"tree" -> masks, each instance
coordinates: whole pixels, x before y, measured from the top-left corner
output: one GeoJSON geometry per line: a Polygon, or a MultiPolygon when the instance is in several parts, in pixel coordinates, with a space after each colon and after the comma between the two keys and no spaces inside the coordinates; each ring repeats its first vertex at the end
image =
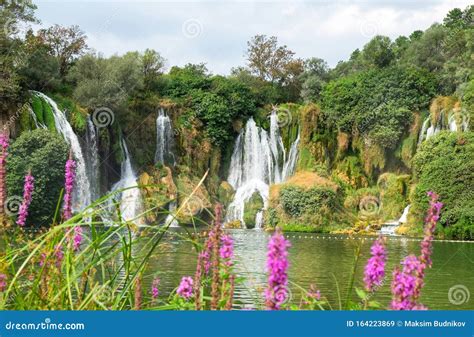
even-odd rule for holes
{"type": "Polygon", "coordinates": [[[10,196],[22,196],[23,192],[23,183],[25,174],[30,170],[35,179],[35,187],[31,204],[29,209],[28,224],[32,224],[36,226],[46,226],[50,225],[53,216],[60,197],[60,192],[64,185],[64,167],[68,154],[68,147],[66,143],[59,135],[44,129],[38,129],[31,132],[22,133],[13,143],[9,151],[9,159],[7,165],[8,172],[7,177],[7,186],[10,196]]]}
{"type": "Polygon", "coordinates": [[[364,46],[362,53],[362,57],[365,63],[370,66],[375,66],[380,68],[388,66],[394,58],[394,53],[391,47],[391,41],[389,37],[377,35],[370,42],[364,46]]]}
{"type": "Polygon", "coordinates": [[[314,58],[307,59],[304,63],[304,72],[301,74],[300,79],[302,82],[301,98],[306,102],[317,102],[320,98],[320,93],[324,84],[328,81],[329,77],[329,68],[327,63],[323,60],[319,58],[313,57],[314,58]]]}
{"type": "Polygon", "coordinates": [[[58,60],[60,67],[60,75],[64,78],[72,63],[76,58],[84,54],[87,50],[86,37],[83,31],[77,26],[64,27],[57,24],[47,29],[43,29],[39,30],[38,34],[49,47],[51,52],[58,60]]]}
{"type": "Polygon", "coordinates": [[[142,56],[142,60],[144,80],[145,88],[151,89],[153,85],[156,81],[159,75],[163,73],[165,65],[165,60],[159,53],[152,49],[146,49],[142,56]]]}
{"type": "Polygon", "coordinates": [[[80,58],[72,68],[70,72],[69,79],[75,82],[74,96],[82,106],[92,109],[104,106],[114,109],[121,107],[133,93],[143,88],[143,69],[140,54],[136,52],[129,52],[122,56],[113,56],[107,60],[99,55],[88,54],[80,58]]]}
{"type": "Polygon", "coordinates": [[[21,78],[21,87],[31,90],[44,91],[55,91],[58,87],[61,81],[60,82],[59,64],[57,58],[53,56],[49,53],[49,47],[38,36],[34,35],[33,31],[29,30],[26,35],[23,48],[24,52],[24,61],[19,67],[18,72],[21,78]]]}
{"type": "Polygon", "coordinates": [[[274,36],[268,37],[264,35],[257,35],[247,42],[247,55],[248,65],[252,73],[256,74],[260,79],[269,81],[273,83],[277,81],[284,82],[288,74],[288,66],[291,61],[293,61],[294,52],[288,49],[286,45],[278,46],[277,37],[274,36]]]}
{"type": "Polygon", "coordinates": [[[0,11],[0,47],[0,96],[0,113],[7,115],[11,106],[15,104],[20,94],[20,87],[19,82],[20,78],[18,74],[18,63],[23,59],[22,54],[22,41],[18,38],[17,33],[21,23],[37,22],[34,13],[36,6],[29,1],[21,1],[5,0],[1,2],[0,11]]]}

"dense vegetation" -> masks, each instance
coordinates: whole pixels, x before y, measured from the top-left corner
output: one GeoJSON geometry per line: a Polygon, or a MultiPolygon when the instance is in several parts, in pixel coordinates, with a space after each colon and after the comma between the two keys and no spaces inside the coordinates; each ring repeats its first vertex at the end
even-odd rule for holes
{"type": "MultiPolygon", "coordinates": [[[[15,28],[21,24],[36,22],[33,4],[22,6],[14,1],[1,6],[0,24],[10,27],[1,33],[0,85],[2,124],[7,124],[15,141],[10,159],[9,189],[18,193],[24,173],[30,167],[41,178],[46,172],[40,172],[46,158],[50,160],[55,179],[59,179],[67,151],[65,145],[46,131],[25,135],[35,126],[20,106],[29,101],[39,122],[54,132],[50,108],[28,92],[34,90],[48,93],[68,111],[70,122],[79,134],[84,134],[86,116],[106,107],[113,112],[115,123],[100,130],[100,152],[106,163],[104,189],[108,190],[116,179],[120,161],[120,134],[126,135],[140,173],[154,173],[155,115],[158,107],[164,107],[171,116],[176,133],[177,165],[172,168],[172,176],[179,189],[189,190],[188,182],[198,180],[209,169],[204,191],[206,205],[220,198],[235,137],[249,117],[253,116],[259,126],[268,127],[268,114],[273,104],[279,104],[292,116],[281,129],[287,149],[300,130],[298,172],[312,172],[330,185],[303,190],[299,185],[283,187],[266,216],[269,223],[290,223],[312,229],[332,226],[362,228],[396,218],[408,203],[414,203],[410,223],[419,230],[426,203],[422,193],[435,189],[445,204],[441,233],[449,237],[472,238],[473,208],[471,190],[473,156],[472,133],[438,135],[418,146],[423,120],[429,116],[436,124],[441,115],[440,127],[447,128],[447,118],[452,115],[461,123],[474,119],[474,48],[473,7],[450,10],[442,23],[436,23],[427,29],[391,40],[385,36],[375,36],[360,50],[355,50],[349,59],[330,69],[325,61],[315,57],[303,60],[275,37],[257,35],[248,41],[246,66],[234,68],[229,76],[216,75],[209,72],[205,64],[165,67],[166,61],[156,50],[135,51],[106,58],[88,49],[86,35],[76,26],[68,27],[54,26],[21,34],[15,28]],[[375,197],[377,210],[368,216],[359,205],[375,197]],[[329,210],[334,208],[342,210],[335,216],[329,210]],[[27,152],[29,146],[35,146],[35,151],[27,152]],[[39,146],[38,158],[33,156],[39,146]]],[[[56,201],[41,195],[33,199],[46,201],[43,213],[39,204],[32,204],[37,222],[46,220],[56,201]]],[[[257,199],[252,215],[262,208],[262,201],[257,199]]],[[[47,188],[58,189],[61,183],[47,188]]]]}

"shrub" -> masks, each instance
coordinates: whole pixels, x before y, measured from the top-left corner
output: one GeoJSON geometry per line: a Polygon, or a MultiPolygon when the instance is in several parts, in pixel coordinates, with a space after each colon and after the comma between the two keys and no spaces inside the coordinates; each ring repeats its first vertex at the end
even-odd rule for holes
{"type": "Polygon", "coordinates": [[[411,197],[413,204],[414,212],[418,215],[416,220],[421,224],[423,211],[427,208],[427,199],[426,192],[432,190],[439,194],[444,205],[440,223],[444,227],[452,227],[446,231],[451,235],[461,238],[466,235],[463,229],[467,229],[473,225],[474,214],[474,133],[470,132],[462,133],[452,133],[446,131],[424,142],[413,159],[414,176],[418,183],[411,197]]]}
{"type": "Polygon", "coordinates": [[[7,187],[9,196],[23,196],[23,183],[25,174],[30,170],[35,179],[35,187],[29,211],[29,215],[27,224],[37,226],[46,225],[50,223],[55,212],[64,182],[64,167],[68,154],[68,147],[65,141],[59,136],[47,130],[42,129],[38,129],[31,132],[25,132],[19,138],[15,140],[10,148],[7,166],[7,187]]]}
{"type": "Polygon", "coordinates": [[[280,198],[283,208],[287,214],[293,217],[300,217],[307,213],[315,214],[322,211],[327,207],[331,208],[335,207],[336,199],[336,194],[333,189],[326,187],[315,187],[306,190],[300,187],[294,186],[288,186],[282,188],[280,192],[280,198]]]}

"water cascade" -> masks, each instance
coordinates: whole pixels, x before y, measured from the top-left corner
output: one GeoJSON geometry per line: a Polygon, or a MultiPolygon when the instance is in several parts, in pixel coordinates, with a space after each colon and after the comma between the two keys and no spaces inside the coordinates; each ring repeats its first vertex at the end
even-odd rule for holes
{"type": "Polygon", "coordinates": [[[464,118],[459,123],[456,119],[456,116],[454,112],[451,112],[447,117],[447,119],[442,113],[433,124],[431,116],[428,116],[423,123],[420,132],[418,143],[419,144],[442,131],[443,130],[447,130],[452,132],[461,131],[468,131],[468,119],[464,118]]]}
{"type": "Polygon", "coordinates": [[[228,181],[235,190],[234,198],[228,207],[226,218],[226,222],[238,220],[244,225],[244,212],[245,204],[256,192],[262,199],[264,204],[263,209],[257,212],[255,220],[255,228],[263,228],[263,210],[268,206],[269,188],[269,184],[279,183],[283,181],[293,174],[296,164],[298,151],[299,135],[291,146],[288,157],[286,155],[278,124],[278,118],[275,110],[270,117],[270,127],[269,132],[257,126],[253,118],[249,119],[246,124],[245,129],[241,132],[236,140],[233,153],[231,159],[230,169],[228,181]]]}
{"type": "Polygon", "coordinates": [[[395,235],[395,231],[398,226],[407,222],[407,218],[411,205],[407,205],[404,209],[399,219],[395,221],[391,221],[383,224],[381,228],[380,233],[384,235],[395,235]]]}
{"type": "Polygon", "coordinates": [[[139,222],[137,218],[143,210],[143,204],[140,190],[137,184],[137,177],[132,167],[130,155],[125,141],[122,139],[121,143],[124,159],[121,165],[121,179],[112,187],[112,191],[121,191],[118,196],[121,216],[124,221],[132,221],[139,222]]]}
{"type": "Polygon", "coordinates": [[[46,102],[51,106],[54,118],[56,130],[62,135],[66,142],[70,145],[76,164],[76,188],[74,188],[73,201],[73,207],[74,211],[80,211],[90,204],[91,200],[91,186],[87,174],[85,159],[85,157],[81,148],[78,136],[74,132],[64,113],[60,110],[55,101],[54,101],[49,97],[39,92],[32,92],[46,102]]]}
{"type": "Polygon", "coordinates": [[[98,131],[91,118],[89,114],[87,118],[86,143],[86,156],[87,160],[86,165],[87,173],[91,188],[91,200],[93,201],[100,197],[100,176],[99,167],[98,138],[98,131]]]}
{"type": "Polygon", "coordinates": [[[173,131],[171,123],[169,116],[167,116],[162,108],[160,108],[156,122],[156,126],[157,136],[156,145],[155,162],[158,163],[168,164],[175,165],[175,160],[173,152],[174,140],[173,135],[173,131]]]}
{"type": "Polygon", "coordinates": [[[179,227],[179,225],[178,220],[176,220],[174,212],[175,212],[177,208],[177,204],[176,200],[174,200],[170,202],[169,207],[169,213],[166,218],[164,224],[165,226],[174,227],[179,227]]]}

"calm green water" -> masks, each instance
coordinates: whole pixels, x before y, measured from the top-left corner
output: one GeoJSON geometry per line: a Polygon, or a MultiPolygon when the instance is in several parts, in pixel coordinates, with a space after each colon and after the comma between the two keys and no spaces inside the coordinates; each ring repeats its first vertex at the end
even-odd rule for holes
{"type": "MultiPolygon", "coordinates": [[[[368,257],[373,237],[361,237],[351,238],[340,235],[286,234],[292,245],[289,251],[290,261],[289,279],[291,284],[292,302],[298,303],[301,292],[300,287],[307,289],[313,282],[336,308],[338,299],[334,276],[338,281],[344,298],[354,262],[354,252],[357,246],[361,246],[361,258],[358,264],[356,279],[356,286],[362,287],[363,269],[368,257]]],[[[442,309],[459,310],[474,309],[474,243],[438,241],[434,242],[433,267],[427,273],[421,302],[431,309],[442,309]],[[469,300],[463,300],[455,289],[469,290],[469,300]],[[449,296],[450,288],[458,286],[452,290],[451,302],[449,296]]],[[[235,249],[238,275],[246,277],[246,282],[236,288],[236,299],[245,307],[254,307],[256,302],[261,300],[266,281],[265,267],[266,251],[269,236],[266,232],[251,230],[229,230],[235,240],[235,249]]],[[[153,276],[158,275],[161,279],[160,291],[165,295],[173,290],[179,283],[181,277],[185,275],[193,275],[195,270],[196,255],[190,243],[180,239],[175,235],[168,235],[165,240],[151,260],[144,282],[148,287],[153,276]]],[[[411,253],[419,254],[419,240],[395,237],[390,237],[387,244],[388,255],[387,280],[374,298],[385,306],[390,302],[391,269],[398,264],[402,258],[411,253]]]]}

